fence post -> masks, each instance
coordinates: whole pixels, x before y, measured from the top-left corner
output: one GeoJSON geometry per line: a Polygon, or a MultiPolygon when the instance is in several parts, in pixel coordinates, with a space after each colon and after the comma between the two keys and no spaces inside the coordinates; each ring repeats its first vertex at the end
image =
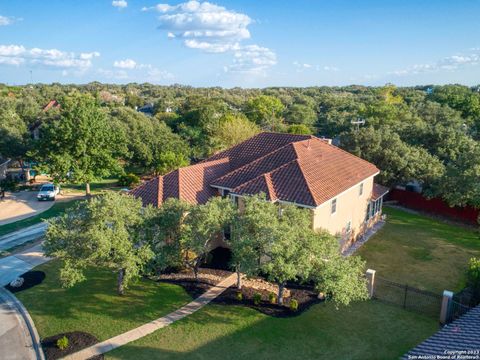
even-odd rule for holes
{"type": "Polygon", "coordinates": [[[375,277],[376,271],[372,269],[367,269],[366,273],[367,283],[368,294],[371,299],[374,295],[375,279],[375,277]]]}
{"type": "Polygon", "coordinates": [[[443,295],[440,314],[440,324],[443,325],[447,323],[448,321],[450,304],[454,294],[453,292],[446,290],[444,290],[443,295]]]}

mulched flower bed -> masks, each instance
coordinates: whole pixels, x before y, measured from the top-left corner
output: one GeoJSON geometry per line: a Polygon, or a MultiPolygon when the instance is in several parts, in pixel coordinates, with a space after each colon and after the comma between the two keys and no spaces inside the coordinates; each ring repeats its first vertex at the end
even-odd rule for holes
{"type": "Polygon", "coordinates": [[[177,280],[171,279],[161,279],[160,282],[170,283],[182,286],[185,290],[192,298],[196,298],[200,296],[204,293],[210,288],[214,285],[208,282],[202,280],[198,281],[187,279],[181,279],[177,280]]]}
{"type": "MultiPolygon", "coordinates": [[[[240,301],[237,298],[238,289],[231,287],[227,289],[211,303],[226,305],[235,305],[246,306],[254,309],[267,315],[275,317],[290,317],[297,316],[313,305],[321,302],[317,296],[318,294],[311,290],[303,288],[289,288],[291,294],[290,298],[285,298],[284,305],[272,304],[268,301],[270,292],[266,290],[255,289],[251,287],[243,286],[241,291],[244,300],[240,301]],[[289,302],[292,298],[298,301],[298,311],[291,311],[289,307],[289,302]],[[253,295],[257,292],[261,294],[262,300],[259,305],[255,305],[253,301],[253,295]]],[[[213,284],[206,281],[197,281],[186,278],[181,279],[160,279],[158,281],[172,283],[182,286],[193,299],[201,295],[210,288],[213,284]]]]}
{"type": "Polygon", "coordinates": [[[33,287],[42,283],[46,276],[46,274],[42,271],[29,271],[19,276],[23,278],[24,278],[24,282],[21,287],[11,287],[9,284],[4,287],[12,293],[16,293],[33,287]]]}
{"type": "MultiPolygon", "coordinates": [[[[59,334],[43,339],[41,342],[44,353],[47,360],[52,360],[59,359],[93,345],[98,343],[98,339],[94,336],[88,333],[75,331],[77,332],[70,332],[59,334]],[[63,337],[63,336],[67,336],[69,344],[66,350],[60,350],[57,346],[57,340],[63,337]]],[[[94,360],[100,360],[104,359],[104,355],[100,355],[90,358],[94,360]]]]}
{"type": "Polygon", "coordinates": [[[313,305],[321,302],[322,300],[318,299],[318,294],[310,290],[302,289],[289,289],[292,296],[284,299],[284,305],[272,304],[268,301],[270,292],[263,290],[259,290],[252,288],[243,286],[241,290],[243,298],[241,302],[237,298],[238,289],[232,287],[226,290],[218,297],[211,302],[215,303],[229,305],[238,305],[250,307],[262,313],[270,316],[282,318],[298,316],[313,305]],[[290,298],[298,301],[298,311],[292,311],[289,307],[290,298]],[[260,292],[262,299],[259,305],[255,305],[253,301],[253,295],[260,292]]]}

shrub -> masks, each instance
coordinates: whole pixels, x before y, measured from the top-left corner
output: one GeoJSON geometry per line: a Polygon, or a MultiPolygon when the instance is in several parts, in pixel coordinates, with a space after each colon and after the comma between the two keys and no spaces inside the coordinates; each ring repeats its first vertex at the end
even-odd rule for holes
{"type": "Polygon", "coordinates": [[[269,294],[269,301],[271,304],[275,304],[276,302],[276,297],[275,293],[271,292],[269,294]]]}
{"type": "Polygon", "coordinates": [[[136,175],[132,173],[128,173],[130,174],[125,174],[120,176],[118,182],[119,185],[122,186],[129,187],[133,187],[139,184],[140,182],[140,178],[136,175]]]}
{"type": "Polygon", "coordinates": [[[253,297],[253,301],[255,305],[259,305],[261,301],[261,294],[257,292],[255,293],[254,293],[253,297]]]}
{"type": "Polygon", "coordinates": [[[474,299],[473,299],[475,303],[480,301],[480,259],[475,258],[471,258],[468,267],[466,275],[466,284],[471,290],[473,294],[474,299]]]}
{"type": "Polygon", "coordinates": [[[243,300],[243,296],[242,292],[238,291],[236,294],[236,298],[238,301],[242,301],[243,300]]]}
{"type": "Polygon", "coordinates": [[[299,310],[298,309],[298,301],[295,299],[291,299],[289,304],[290,310],[295,311],[299,310]]]}
{"type": "Polygon", "coordinates": [[[18,181],[15,180],[10,178],[5,178],[7,179],[0,180],[0,189],[2,190],[9,191],[13,192],[17,190],[18,186],[18,181]]]}
{"type": "Polygon", "coordinates": [[[56,343],[57,347],[61,350],[63,350],[67,349],[69,345],[69,341],[67,337],[65,336],[61,337],[63,338],[58,339],[56,343]]]}

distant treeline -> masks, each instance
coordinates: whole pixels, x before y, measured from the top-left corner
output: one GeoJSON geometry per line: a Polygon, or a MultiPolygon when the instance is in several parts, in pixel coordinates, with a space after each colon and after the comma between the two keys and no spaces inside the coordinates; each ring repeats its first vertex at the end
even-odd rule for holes
{"type": "Polygon", "coordinates": [[[202,159],[217,151],[227,148],[263,130],[317,135],[334,138],[339,146],[374,163],[382,170],[377,181],[389,186],[406,184],[411,181],[420,182],[426,195],[442,197],[451,205],[480,205],[480,87],[469,87],[458,85],[403,87],[388,85],[381,87],[350,86],[346,87],[273,88],[251,89],[196,88],[185,86],[159,86],[148,84],[111,85],[94,82],[86,85],[41,84],[22,86],[0,85],[0,156],[14,159],[44,161],[35,149],[41,141],[32,140],[34,136],[45,137],[55,131],[62,116],[62,103],[72,103],[69,98],[89,93],[116,136],[114,156],[119,165],[119,170],[144,174],[162,174],[176,168],[202,159]],[[56,100],[61,106],[44,111],[44,107],[52,100],[56,100]]]}

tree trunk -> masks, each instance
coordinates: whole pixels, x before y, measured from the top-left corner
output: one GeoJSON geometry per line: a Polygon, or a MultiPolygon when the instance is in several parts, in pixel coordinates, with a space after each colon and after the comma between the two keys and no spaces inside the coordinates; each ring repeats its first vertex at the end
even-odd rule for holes
{"type": "Polygon", "coordinates": [[[193,268],[195,280],[197,281],[199,280],[198,277],[199,267],[200,265],[200,261],[197,260],[195,263],[194,268],[193,268]]]}
{"type": "Polygon", "coordinates": [[[86,196],[89,197],[91,196],[90,185],[91,184],[87,182],[85,185],[86,185],[86,196]]]}
{"type": "Polygon", "coordinates": [[[240,267],[237,267],[236,271],[237,273],[237,288],[239,291],[242,287],[242,281],[241,276],[240,267]]]}
{"type": "Polygon", "coordinates": [[[117,291],[119,295],[123,295],[124,293],[124,283],[125,269],[120,269],[118,274],[117,287],[117,291]]]}
{"type": "Polygon", "coordinates": [[[278,303],[279,305],[283,305],[283,296],[285,285],[284,283],[279,283],[278,286],[278,303]]]}

